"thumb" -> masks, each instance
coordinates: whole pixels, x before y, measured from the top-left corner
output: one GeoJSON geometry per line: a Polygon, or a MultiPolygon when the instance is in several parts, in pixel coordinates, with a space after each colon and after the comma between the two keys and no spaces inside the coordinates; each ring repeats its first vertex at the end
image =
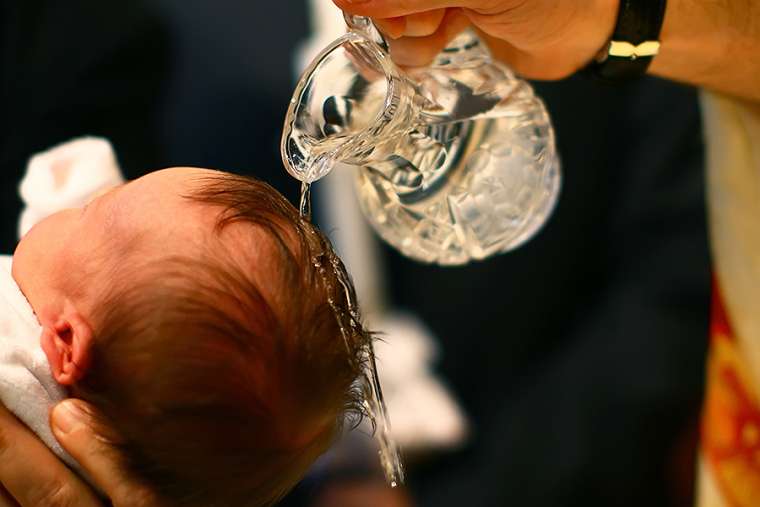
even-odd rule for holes
{"type": "Polygon", "coordinates": [[[96,410],[84,401],[76,399],[66,399],[53,408],[50,418],[51,427],[55,436],[64,449],[79,463],[95,484],[111,501],[114,507],[154,507],[160,505],[154,495],[126,472],[122,459],[113,444],[116,438],[105,436],[96,416],[96,410]]]}

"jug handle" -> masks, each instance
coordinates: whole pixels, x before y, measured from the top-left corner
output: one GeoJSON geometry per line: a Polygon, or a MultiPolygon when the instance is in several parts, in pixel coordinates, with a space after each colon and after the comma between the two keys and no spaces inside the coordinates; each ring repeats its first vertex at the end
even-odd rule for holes
{"type": "Polygon", "coordinates": [[[379,31],[370,18],[362,16],[356,16],[343,12],[344,19],[349,30],[361,33],[365,35],[371,40],[378,44],[384,51],[388,52],[388,45],[386,40],[380,31],[379,31]]]}

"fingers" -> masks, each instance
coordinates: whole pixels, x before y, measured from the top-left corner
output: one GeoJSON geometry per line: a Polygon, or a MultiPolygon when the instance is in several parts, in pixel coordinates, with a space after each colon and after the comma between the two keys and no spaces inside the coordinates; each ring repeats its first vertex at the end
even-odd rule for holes
{"type": "Polygon", "coordinates": [[[407,25],[405,17],[399,17],[395,18],[376,19],[373,21],[376,27],[385,35],[393,39],[401,38],[405,33],[407,25]]]}
{"type": "Polygon", "coordinates": [[[473,2],[475,0],[332,0],[336,5],[343,10],[355,15],[366,16],[379,19],[399,17],[439,9],[443,9],[449,7],[464,7],[473,2]]]}
{"type": "Polygon", "coordinates": [[[428,36],[416,37],[403,37],[389,41],[390,52],[393,59],[399,65],[410,67],[424,66],[430,63],[453,38],[469,26],[469,20],[463,15],[459,9],[448,9],[445,13],[434,32],[428,36]]]}
{"type": "Polygon", "coordinates": [[[433,35],[439,28],[446,14],[446,9],[435,9],[437,10],[400,17],[380,19],[373,20],[376,26],[386,35],[393,39],[397,39],[401,37],[423,37],[433,35]]]}
{"type": "Polygon", "coordinates": [[[157,498],[137,481],[127,476],[120,459],[107,438],[95,432],[94,409],[81,400],[67,399],[57,405],[51,412],[51,427],[56,438],[89,475],[94,483],[110,498],[114,507],[154,507],[159,505],[157,498]]]}
{"type": "Polygon", "coordinates": [[[403,35],[409,37],[425,37],[435,34],[438,30],[443,21],[447,11],[446,9],[435,9],[435,10],[409,15],[404,17],[406,24],[406,29],[403,35]]]}
{"type": "Polygon", "coordinates": [[[71,471],[27,428],[21,423],[6,409],[0,405],[0,481],[13,500],[7,495],[3,496],[1,505],[28,507],[38,507],[44,505],[57,505],[63,507],[102,507],[102,504],[91,489],[71,471]]]}
{"type": "Polygon", "coordinates": [[[394,18],[430,11],[445,9],[449,7],[463,7],[474,8],[483,7],[484,2],[488,6],[504,3],[508,4],[516,0],[509,0],[498,2],[491,0],[440,0],[333,0],[333,3],[345,11],[358,16],[368,16],[375,19],[394,18]]]}

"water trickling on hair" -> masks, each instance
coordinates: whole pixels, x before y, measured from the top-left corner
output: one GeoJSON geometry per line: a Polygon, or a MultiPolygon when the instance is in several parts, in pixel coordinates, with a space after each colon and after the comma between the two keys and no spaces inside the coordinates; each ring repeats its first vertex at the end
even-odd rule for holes
{"type": "MultiPolygon", "coordinates": [[[[367,348],[363,371],[360,381],[364,397],[364,408],[373,426],[382,468],[391,487],[396,487],[404,482],[404,471],[398,448],[391,435],[390,423],[378,374],[373,344],[370,339],[367,348]]],[[[342,287],[347,301],[347,307],[350,313],[350,322],[355,325],[359,325],[358,307],[355,294],[350,285],[350,281],[345,277],[345,273],[336,267],[337,259],[333,261],[333,268],[342,287]]],[[[341,332],[345,340],[348,340],[348,331],[341,326],[341,332]]]]}
{"type": "MultiPolygon", "coordinates": [[[[405,474],[399,450],[391,435],[391,428],[378,374],[373,343],[370,339],[363,353],[362,364],[362,373],[357,381],[363,395],[363,408],[373,427],[381,466],[391,488],[403,484],[405,474]]],[[[344,271],[338,268],[338,260],[333,253],[328,267],[323,264],[324,255],[314,259],[314,265],[320,274],[330,294],[330,289],[325,270],[330,268],[341,286],[349,314],[347,319],[341,317],[341,311],[331,296],[328,300],[339,325],[343,339],[348,349],[351,332],[345,328],[345,322],[349,322],[351,326],[361,327],[356,296],[344,271]]],[[[299,211],[302,219],[311,221],[311,184],[304,181],[301,185],[299,211]]]]}

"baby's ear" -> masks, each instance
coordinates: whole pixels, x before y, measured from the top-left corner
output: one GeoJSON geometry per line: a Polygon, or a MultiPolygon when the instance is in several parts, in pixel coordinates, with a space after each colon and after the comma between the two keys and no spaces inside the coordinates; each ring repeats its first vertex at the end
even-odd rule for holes
{"type": "Polygon", "coordinates": [[[41,346],[50,364],[52,374],[57,382],[62,385],[72,385],[83,377],[90,363],[91,348],[93,340],[91,327],[80,314],[75,311],[70,311],[60,316],[53,325],[44,325],[41,337],[41,346]]]}

